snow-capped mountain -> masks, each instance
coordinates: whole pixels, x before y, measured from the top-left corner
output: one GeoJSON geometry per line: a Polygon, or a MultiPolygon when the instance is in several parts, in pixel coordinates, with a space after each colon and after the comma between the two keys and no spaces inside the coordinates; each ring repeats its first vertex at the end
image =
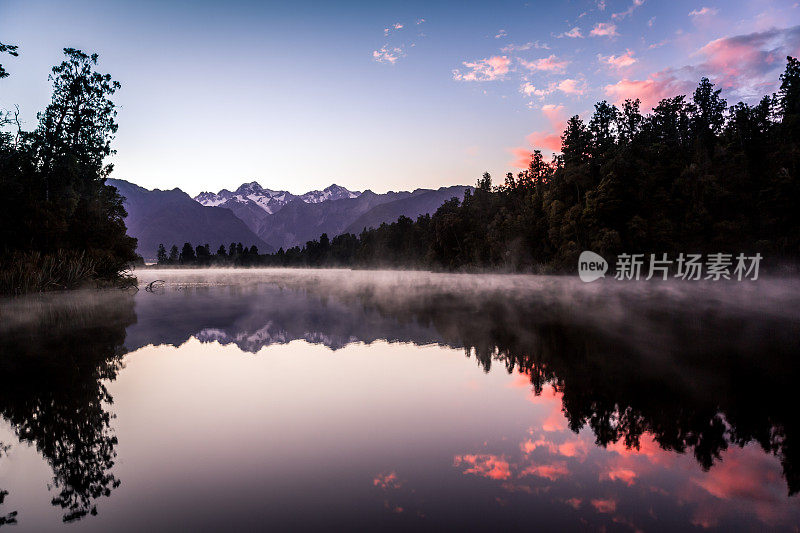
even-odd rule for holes
{"type": "Polygon", "coordinates": [[[220,206],[232,209],[234,204],[251,204],[272,215],[287,203],[298,197],[286,191],[277,191],[264,188],[258,183],[254,181],[242,184],[239,188],[232,192],[225,188],[217,193],[203,192],[196,196],[195,200],[204,206],[220,206]]]}
{"type": "Polygon", "coordinates": [[[321,191],[317,190],[307,192],[299,197],[306,203],[318,203],[329,200],[337,200],[347,198],[356,198],[362,193],[358,191],[352,192],[345,188],[335,184],[333,184],[321,191]]]}
{"type": "Polygon", "coordinates": [[[378,194],[371,191],[351,191],[335,183],[322,190],[315,190],[299,195],[264,188],[254,181],[242,185],[233,192],[223,189],[217,193],[203,192],[194,198],[200,204],[228,209],[265,243],[276,249],[280,247],[286,249],[303,244],[325,233],[331,238],[344,232],[359,233],[365,228],[378,226],[383,222],[392,222],[402,215],[413,219],[422,214],[431,214],[446,201],[453,197],[461,198],[468,187],[462,186],[443,187],[437,190],[421,189],[378,194]]]}
{"type": "Polygon", "coordinates": [[[248,204],[261,209],[269,214],[274,214],[292,200],[299,198],[306,203],[319,203],[324,201],[358,197],[361,193],[357,191],[352,192],[343,187],[334,184],[321,191],[317,190],[311,191],[299,196],[294,195],[286,191],[278,191],[264,188],[258,183],[254,181],[249,183],[244,183],[239,188],[232,192],[226,189],[219,191],[219,193],[203,192],[196,196],[195,200],[205,206],[219,206],[239,210],[244,205],[248,204]]]}

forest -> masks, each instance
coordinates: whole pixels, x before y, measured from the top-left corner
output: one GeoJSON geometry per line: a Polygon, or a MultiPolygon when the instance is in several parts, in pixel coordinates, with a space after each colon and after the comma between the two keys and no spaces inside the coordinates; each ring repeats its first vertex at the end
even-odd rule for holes
{"type": "MultiPolygon", "coordinates": [[[[22,131],[18,109],[0,112],[0,196],[3,200],[3,208],[0,212],[0,294],[15,294],[77,287],[88,283],[116,285],[130,283],[134,280],[127,272],[131,264],[137,260],[135,239],[127,235],[123,199],[114,188],[104,183],[114,167],[103,160],[113,153],[111,142],[117,129],[115,104],[109,99],[121,86],[109,76],[96,71],[97,54],[88,55],[76,49],[66,48],[64,61],[53,68],[49,78],[53,88],[51,103],[37,115],[38,125],[33,131],[22,131]]],[[[0,55],[18,56],[17,46],[0,43],[0,55]]],[[[0,66],[0,78],[9,77],[9,72],[0,66]]]]}
{"type": "Polygon", "coordinates": [[[800,196],[798,173],[800,130],[800,61],[788,56],[779,91],[751,105],[741,102],[730,106],[707,78],[702,78],[690,99],[683,94],[662,100],[648,114],[642,112],[639,100],[626,100],[620,108],[602,100],[586,123],[577,115],[569,119],[562,137],[562,154],[545,161],[540,151],[533,151],[528,169],[516,174],[508,173],[496,186],[488,172],[478,179],[475,189],[443,204],[433,215],[423,215],[415,220],[405,217],[355,235],[322,236],[301,246],[264,255],[235,243],[214,253],[206,245],[159,248],[159,265],[326,266],[416,268],[444,270],[486,269],[531,272],[574,272],[580,251],[591,250],[608,259],[623,253],[762,253],[766,265],[795,264],[800,254],[800,212],[795,205],[800,196]]]}

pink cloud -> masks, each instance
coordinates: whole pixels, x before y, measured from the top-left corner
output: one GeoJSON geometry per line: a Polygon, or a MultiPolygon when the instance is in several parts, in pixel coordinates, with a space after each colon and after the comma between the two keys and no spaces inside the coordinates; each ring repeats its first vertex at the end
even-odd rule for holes
{"type": "Polygon", "coordinates": [[[556,88],[556,83],[550,83],[547,88],[538,88],[529,82],[525,82],[524,84],[520,86],[520,92],[528,96],[535,96],[540,98],[544,96],[552,93],[556,88]]]}
{"type": "Polygon", "coordinates": [[[628,16],[630,16],[637,7],[639,7],[645,3],[645,0],[634,0],[629,8],[622,12],[612,14],[612,18],[621,20],[628,16]]]}
{"type": "Polygon", "coordinates": [[[538,41],[528,42],[521,44],[510,44],[505,46],[501,48],[501,51],[506,53],[518,51],[524,51],[528,50],[532,48],[539,49],[550,49],[549,45],[542,43],[538,41]]]}
{"type": "Polygon", "coordinates": [[[377,50],[374,50],[372,54],[375,61],[383,63],[395,64],[399,58],[403,57],[406,55],[404,51],[401,47],[393,47],[391,48],[386,45],[377,50]]]}
{"type": "Polygon", "coordinates": [[[704,7],[698,10],[697,9],[693,10],[688,15],[692,17],[697,17],[717,14],[718,10],[714,8],[704,7]]]}
{"type": "Polygon", "coordinates": [[[779,73],[783,69],[785,56],[800,54],[800,25],[789,28],[771,30],[721,38],[711,41],[695,52],[693,56],[702,58],[700,63],[675,69],[666,69],[650,74],[646,79],[636,80],[625,78],[604,88],[605,94],[618,105],[627,98],[640,98],[644,109],[653,107],[662,98],[691,93],[701,77],[706,76],[724,91],[725,98],[738,99],[756,99],[777,89],[779,73]]]}
{"type": "Polygon", "coordinates": [[[525,68],[535,71],[563,71],[565,67],[569,64],[569,61],[563,60],[559,60],[556,55],[551,55],[546,58],[541,58],[530,62],[520,58],[519,61],[525,68]]]}
{"type": "Polygon", "coordinates": [[[557,37],[581,38],[583,38],[583,36],[581,32],[579,27],[574,27],[568,31],[561,34],[557,37]]]}
{"type": "Polygon", "coordinates": [[[653,108],[661,99],[674,96],[678,94],[685,94],[692,84],[678,79],[664,71],[652,74],[646,80],[632,80],[625,78],[614,84],[606,85],[604,89],[605,94],[616,104],[620,105],[627,99],[634,99],[639,98],[643,109],[653,108]]]}
{"type": "Polygon", "coordinates": [[[597,23],[590,33],[591,36],[606,36],[611,37],[619,35],[616,30],[616,25],[609,23],[597,23]]]}
{"type": "Polygon", "coordinates": [[[628,67],[637,62],[637,59],[633,57],[633,52],[627,48],[626,53],[618,56],[613,55],[607,56],[597,55],[600,62],[608,65],[613,68],[618,69],[628,67]]]}
{"type": "Polygon", "coordinates": [[[493,56],[487,59],[483,59],[473,62],[463,62],[463,65],[471,70],[464,73],[457,69],[453,70],[453,79],[459,81],[493,81],[503,78],[509,72],[509,68],[511,61],[507,56],[493,56]]]}
{"type": "Polygon", "coordinates": [[[528,168],[533,154],[531,150],[520,147],[508,149],[512,154],[515,158],[508,164],[514,168],[524,169],[528,168]]]}
{"type": "Polygon", "coordinates": [[[584,94],[585,90],[585,83],[575,79],[565,79],[561,81],[556,85],[557,89],[567,94],[580,95],[584,94]]]}

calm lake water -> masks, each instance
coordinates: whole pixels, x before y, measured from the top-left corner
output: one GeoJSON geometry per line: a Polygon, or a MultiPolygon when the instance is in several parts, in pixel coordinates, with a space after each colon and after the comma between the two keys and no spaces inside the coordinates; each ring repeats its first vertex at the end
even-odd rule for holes
{"type": "Polygon", "coordinates": [[[780,280],[735,283],[594,282],[554,277],[296,270],[160,271],[139,271],[140,283],[162,278],[167,283],[153,291],[102,291],[50,294],[0,302],[0,524],[11,531],[306,530],[443,530],[797,530],[800,519],[800,452],[798,410],[800,335],[800,281],[780,280]]]}

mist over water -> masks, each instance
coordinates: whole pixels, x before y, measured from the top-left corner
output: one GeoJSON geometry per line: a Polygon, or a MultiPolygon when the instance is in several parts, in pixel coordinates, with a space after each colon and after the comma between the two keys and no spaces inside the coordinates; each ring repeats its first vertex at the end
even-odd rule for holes
{"type": "Polygon", "coordinates": [[[727,530],[791,529],[800,520],[796,399],[800,346],[800,280],[764,279],[753,282],[581,282],[577,277],[342,270],[139,270],[140,291],[87,291],[33,296],[0,302],[0,442],[9,449],[0,455],[0,517],[16,520],[15,530],[57,530],[67,521],[74,528],[91,530],[189,527],[193,529],[356,527],[433,530],[447,525],[487,529],[584,528],[614,530],[712,528],[727,530]]]}

